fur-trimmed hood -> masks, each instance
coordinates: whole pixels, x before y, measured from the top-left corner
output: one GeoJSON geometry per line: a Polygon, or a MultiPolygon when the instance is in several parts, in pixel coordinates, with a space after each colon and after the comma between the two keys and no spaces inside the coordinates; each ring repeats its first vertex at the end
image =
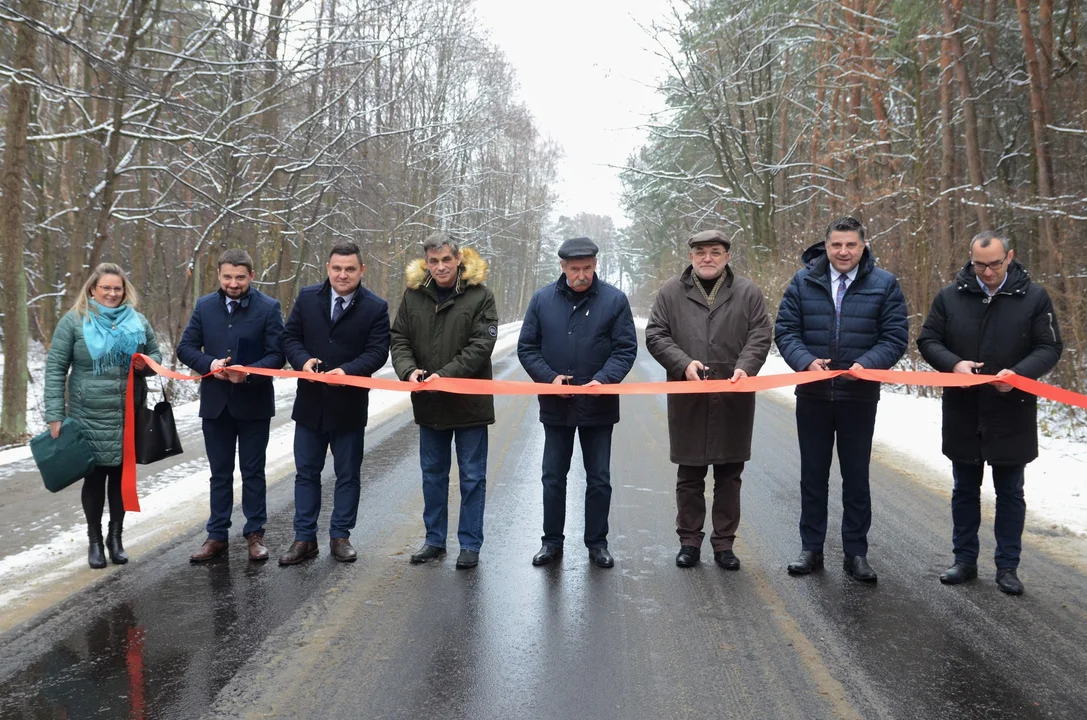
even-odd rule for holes
{"type": "MultiPolygon", "coordinates": [[[[472,248],[462,247],[460,251],[461,262],[457,282],[457,291],[462,292],[466,287],[484,284],[486,280],[488,268],[488,263],[472,248]]],[[[421,258],[412,261],[407,267],[405,273],[407,289],[416,290],[430,285],[432,278],[427,267],[426,260],[421,258]]]]}

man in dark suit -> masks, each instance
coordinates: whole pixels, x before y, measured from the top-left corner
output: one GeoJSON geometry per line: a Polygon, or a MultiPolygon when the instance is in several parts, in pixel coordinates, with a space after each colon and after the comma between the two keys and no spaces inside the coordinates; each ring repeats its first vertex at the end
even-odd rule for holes
{"type": "MultiPolygon", "coordinates": [[[[519,336],[518,355],[522,365],[534,382],[591,386],[621,382],[631,369],[637,354],[637,336],[627,295],[596,275],[598,248],[588,237],[566,239],[558,250],[562,272],[557,281],[538,290],[530,301],[519,336]]],[[[548,565],[563,554],[567,477],[573,452],[575,432],[580,440],[586,475],[584,540],[590,561],[602,569],[614,566],[607,540],[611,493],[610,466],[613,427],[619,420],[619,397],[614,395],[586,396],[539,395],[540,417],[545,433],[542,467],[543,501],[543,545],[531,562],[536,566],[548,565]]]]}
{"type": "MultiPolygon", "coordinates": [[[[802,256],[804,267],[796,273],[781,302],[775,328],[775,340],[782,357],[794,371],[862,369],[889,369],[902,357],[909,339],[905,300],[894,275],[877,267],[865,240],[865,230],[860,221],[849,216],[835,219],[826,230],[825,241],[810,246],[802,256]]],[[[841,526],[844,571],[856,580],[874,584],[878,577],[867,561],[867,536],[871,523],[869,470],[880,383],[839,378],[797,386],[796,420],[801,460],[801,505],[800,530],[802,549],[798,559],[786,566],[790,575],[805,575],[823,567],[823,548],[827,526],[829,475],[836,444],[841,473],[843,516],[841,526]]]]}
{"type": "MultiPolygon", "coordinates": [[[[318,554],[316,534],[321,502],[321,477],[327,451],[331,446],[336,478],[333,509],[330,520],[330,552],[337,561],[354,562],[358,557],[348,538],[355,524],[360,494],[360,479],[369,390],[300,380],[292,416],[296,423],[294,450],[297,472],[295,486],[295,539],[288,551],[278,559],[281,565],[295,565],[318,554]]],[[[331,375],[370,376],[384,365],[390,350],[390,323],[387,302],[360,284],[365,270],[360,249],[353,242],[333,246],[326,267],[328,278],[324,283],[303,288],[295,302],[285,328],[283,347],[287,359],[294,370],[331,375]]]]}
{"type": "Polygon", "coordinates": [[[236,449],[242,474],[242,510],[246,520],[242,535],[247,538],[249,560],[266,561],[269,554],[262,540],[267,517],[265,463],[271,418],[276,410],[271,379],[229,369],[231,365],[279,369],[285,364],[280,345],[284,326],[279,302],[250,287],[254,276],[253,261],[245,250],[231,249],[221,253],[217,264],[220,289],[199,299],[175,352],[183,363],[201,375],[226,368],[224,372],[201,380],[199,409],[210,470],[210,516],[206,526],[208,538],[190,558],[192,562],[203,562],[226,552],[233,502],[234,462],[236,449]]]}

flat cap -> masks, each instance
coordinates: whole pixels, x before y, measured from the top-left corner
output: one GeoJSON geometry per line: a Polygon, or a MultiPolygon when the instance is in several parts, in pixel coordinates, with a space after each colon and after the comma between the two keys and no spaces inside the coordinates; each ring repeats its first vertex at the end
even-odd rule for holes
{"type": "Polygon", "coordinates": [[[599,250],[598,246],[588,237],[576,237],[564,241],[558,249],[558,256],[562,259],[569,259],[587,257],[595,257],[599,250]]]}
{"type": "Polygon", "coordinates": [[[731,241],[726,237],[722,231],[714,229],[700,232],[693,235],[687,241],[688,246],[692,248],[699,244],[718,243],[723,244],[727,250],[731,250],[731,241]]]}

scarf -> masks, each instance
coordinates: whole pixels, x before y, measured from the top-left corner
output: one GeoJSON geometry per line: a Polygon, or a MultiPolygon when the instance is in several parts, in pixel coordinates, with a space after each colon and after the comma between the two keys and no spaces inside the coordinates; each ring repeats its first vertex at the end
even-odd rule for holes
{"type": "Polygon", "coordinates": [[[702,295],[706,300],[708,305],[712,307],[718,293],[724,284],[727,270],[721,273],[718,277],[710,292],[708,294],[700,277],[695,273],[694,282],[702,295]]]}
{"type": "Polygon", "coordinates": [[[83,321],[82,327],[84,341],[93,362],[93,373],[99,375],[114,367],[128,368],[131,357],[146,340],[146,333],[140,316],[131,305],[126,303],[114,308],[106,308],[93,299],[88,301],[88,311],[83,321]]]}

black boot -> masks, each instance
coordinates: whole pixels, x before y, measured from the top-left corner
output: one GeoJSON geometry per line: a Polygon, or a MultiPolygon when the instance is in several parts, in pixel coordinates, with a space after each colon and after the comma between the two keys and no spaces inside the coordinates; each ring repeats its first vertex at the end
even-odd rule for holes
{"type": "Polygon", "coordinates": [[[98,569],[105,568],[107,564],[106,561],[102,535],[101,524],[88,524],[88,531],[89,544],[88,555],[88,564],[93,569],[98,569]]]}
{"type": "Polygon", "coordinates": [[[122,545],[121,534],[122,536],[123,517],[115,520],[111,519],[109,523],[109,527],[107,535],[105,539],[105,546],[108,551],[110,561],[114,564],[120,565],[128,563],[128,557],[122,545]]]}

